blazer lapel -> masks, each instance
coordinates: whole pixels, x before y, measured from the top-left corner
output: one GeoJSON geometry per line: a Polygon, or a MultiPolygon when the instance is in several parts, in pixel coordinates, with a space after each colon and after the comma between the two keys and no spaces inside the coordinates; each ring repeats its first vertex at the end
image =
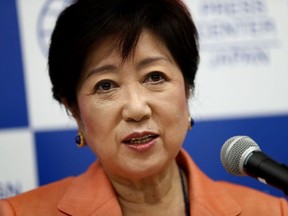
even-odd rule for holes
{"type": "Polygon", "coordinates": [[[58,209],[63,212],[69,215],[77,216],[79,215],[83,216],[90,215],[92,216],[113,215],[117,216],[122,214],[116,195],[110,182],[108,178],[104,172],[99,162],[96,162],[91,165],[87,171],[78,177],[77,176],[71,185],[58,204],[58,209]]]}
{"type": "Polygon", "coordinates": [[[189,195],[190,203],[191,215],[212,216],[235,216],[240,214],[242,210],[240,206],[225,190],[221,185],[207,177],[196,165],[187,153],[182,149],[179,154],[177,158],[178,163],[186,172],[188,176],[189,182],[189,195]]]}

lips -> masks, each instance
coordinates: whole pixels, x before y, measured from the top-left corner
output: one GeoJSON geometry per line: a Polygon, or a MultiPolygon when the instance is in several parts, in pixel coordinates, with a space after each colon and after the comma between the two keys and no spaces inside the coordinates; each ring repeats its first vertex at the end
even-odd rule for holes
{"type": "Polygon", "coordinates": [[[130,145],[137,144],[145,144],[150,142],[158,137],[158,135],[153,133],[149,133],[145,132],[146,133],[133,133],[124,138],[123,143],[126,144],[130,145]]]}

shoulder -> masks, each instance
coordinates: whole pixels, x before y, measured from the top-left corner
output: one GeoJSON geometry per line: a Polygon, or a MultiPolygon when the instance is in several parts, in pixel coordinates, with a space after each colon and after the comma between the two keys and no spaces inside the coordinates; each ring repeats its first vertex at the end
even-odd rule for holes
{"type": "Polygon", "coordinates": [[[244,213],[248,214],[255,213],[255,215],[260,213],[259,211],[263,212],[264,215],[269,213],[271,215],[288,215],[288,202],[286,199],[272,196],[263,192],[244,186],[236,184],[225,182],[217,182],[216,184],[220,185],[221,188],[232,198],[237,201],[237,203],[241,206],[244,213]]]}
{"type": "Polygon", "coordinates": [[[0,200],[0,215],[26,215],[25,212],[30,213],[34,212],[35,213],[43,211],[47,211],[47,216],[49,211],[53,212],[57,212],[57,204],[67,190],[73,182],[74,177],[70,177],[59,181],[42,186],[38,188],[4,200],[0,200]]]}
{"type": "Polygon", "coordinates": [[[47,199],[56,200],[57,198],[61,198],[61,197],[65,192],[69,186],[70,186],[74,179],[74,177],[70,177],[45,185],[33,190],[26,192],[14,197],[9,198],[10,202],[18,202],[22,200],[28,200],[33,201],[37,201],[38,198],[43,198],[47,199]]]}

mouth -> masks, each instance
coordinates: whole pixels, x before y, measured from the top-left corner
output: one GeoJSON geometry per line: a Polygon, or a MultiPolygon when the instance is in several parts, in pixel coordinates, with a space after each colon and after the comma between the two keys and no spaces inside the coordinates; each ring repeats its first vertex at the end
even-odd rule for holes
{"type": "Polygon", "coordinates": [[[145,136],[137,138],[132,138],[128,140],[124,140],[124,143],[127,144],[144,144],[149,142],[158,137],[157,135],[145,135],[145,136]]]}
{"type": "Polygon", "coordinates": [[[150,142],[158,137],[160,135],[152,134],[143,135],[137,134],[133,134],[129,136],[123,140],[123,143],[126,144],[130,145],[137,144],[145,144],[150,142]]]}

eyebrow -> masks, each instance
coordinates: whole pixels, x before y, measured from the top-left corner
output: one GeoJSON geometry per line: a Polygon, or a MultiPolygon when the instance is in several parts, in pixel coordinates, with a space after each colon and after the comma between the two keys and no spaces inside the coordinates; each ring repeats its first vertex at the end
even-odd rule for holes
{"type": "MultiPolygon", "coordinates": [[[[171,62],[171,60],[167,57],[149,57],[139,61],[136,65],[136,69],[140,69],[146,66],[154,63],[158,61],[162,61],[171,62]]],[[[84,78],[87,79],[92,75],[94,74],[103,72],[108,71],[116,71],[117,67],[115,65],[111,64],[107,64],[107,65],[100,66],[88,72],[87,76],[84,78]]]]}
{"type": "Polygon", "coordinates": [[[154,62],[161,61],[165,61],[171,63],[171,61],[168,57],[164,57],[160,56],[161,57],[149,57],[144,59],[137,63],[136,68],[139,69],[144,67],[150,64],[153,64],[154,62]]]}
{"type": "Polygon", "coordinates": [[[87,76],[84,78],[87,79],[92,75],[94,74],[103,72],[108,71],[114,71],[116,70],[116,66],[111,64],[106,65],[100,66],[88,72],[87,76]]]}

